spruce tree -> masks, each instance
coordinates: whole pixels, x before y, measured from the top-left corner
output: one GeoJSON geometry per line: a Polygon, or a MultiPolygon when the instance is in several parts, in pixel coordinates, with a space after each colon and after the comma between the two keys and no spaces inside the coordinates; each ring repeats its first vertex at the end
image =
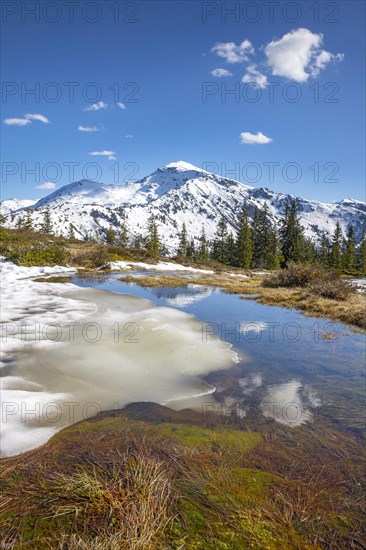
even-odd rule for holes
{"type": "Polygon", "coordinates": [[[127,228],[125,222],[123,222],[118,233],[118,244],[124,248],[127,248],[129,244],[129,241],[127,228]]]}
{"type": "Polygon", "coordinates": [[[115,231],[111,228],[109,228],[106,232],[106,242],[109,244],[113,244],[115,241],[116,236],[115,231]]]}
{"type": "Polygon", "coordinates": [[[356,266],[358,271],[362,276],[366,276],[366,236],[365,232],[362,236],[361,240],[357,249],[356,258],[356,266]]]}
{"type": "Polygon", "coordinates": [[[26,217],[24,223],[24,229],[31,230],[32,230],[32,222],[31,211],[32,210],[28,209],[26,211],[26,217]]]}
{"type": "Polygon", "coordinates": [[[287,199],[285,203],[285,208],[284,217],[281,224],[280,231],[280,236],[283,260],[283,264],[285,265],[290,261],[299,262],[304,260],[304,240],[303,231],[298,214],[298,205],[296,199],[287,199]]]}
{"type": "Polygon", "coordinates": [[[209,248],[204,228],[202,225],[202,229],[201,234],[199,240],[200,241],[199,246],[197,253],[197,260],[201,261],[202,262],[206,262],[209,258],[209,248]]]}
{"type": "Polygon", "coordinates": [[[222,216],[218,224],[217,229],[213,243],[212,250],[212,255],[213,259],[220,261],[222,263],[226,263],[227,259],[227,239],[228,235],[227,228],[227,223],[224,217],[222,216]]]}
{"type": "Polygon", "coordinates": [[[272,269],[275,262],[273,254],[273,244],[275,241],[275,234],[268,213],[268,208],[267,203],[265,203],[262,211],[255,210],[253,227],[254,239],[253,265],[257,268],[261,268],[272,269]]]}
{"type": "Polygon", "coordinates": [[[179,236],[180,237],[177,254],[180,256],[186,257],[188,255],[187,253],[188,245],[187,232],[185,223],[183,221],[182,230],[179,236]]]}
{"type": "Polygon", "coordinates": [[[25,220],[22,216],[18,216],[16,224],[16,228],[20,230],[25,228],[25,220]]]}
{"type": "Polygon", "coordinates": [[[345,249],[343,261],[343,266],[345,270],[352,273],[355,269],[356,265],[356,257],[355,253],[356,247],[356,239],[354,227],[350,223],[347,228],[345,244],[345,249]]]}
{"type": "Polygon", "coordinates": [[[43,223],[41,227],[42,231],[43,232],[47,234],[52,234],[53,229],[52,224],[49,208],[47,207],[44,212],[44,216],[43,223]]]}
{"type": "Polygon", "coordinates": [[[249,224],[249,221],[246,209],[243,206],[239,219],[239,226],[236,240],[235,245],[235,264],[239,267],[246,269],[250,269],[252,264],[253,252],[253,231],[249,224]]]}
{"type": "Polygon", "coordinates": [[[154,258],[159,256],[161,247],[156,220],[154,215],[152,213],[148,221],[147,230],[147,235],[145,240],[146,244],[146,248],[154,258]]]}
{"type": "Polygon", "coordinates": [[[144,240],[142,235],[139,233],[137,233],[133,241],[133,248],[137,250],[141,250],[143,245],[144,240]]]}
{"type": "Polygon", "coordinates": [[[186,256],[192,260],[193,262],[195,259],[196,253],[195,248],[194,239],[191,239],[186,248],[186,256]]]}
{"type": "Polygon", "coordinates": [[[335,230],[332,237],[331,248],[331,253],[330,257],[331,261],[331,265],[334,269],[341,270],[342,268],[342,256],[343,234],[339,220],[337,221],[335,230]]]}
{"type": "Polygon", "coordinates": [[[304,238],[303,243],[303,261],[307,263],[313,263],[316,255],[315,246],[313,242],[310,238],[304,238]]]}
{"type": "Polygon", "coordinates": [[[272,270],[280,268],[281,258],[281,247],[279,238],[275,229],[273,227],[269,233],[268,240],[268,245],[266,254],[266,258],[264,267],[267,269],[272,269],[272,270]]]}
{"type": "Polygon", "coordinates": [[[69,224],[68,239],[72,240],[75,239],[75,234],[74,227],[71,223],[69,224]]]}
{"type": "Polygon", "coordinates": [[[236,264],[236,252],[235,239],[231,232],[229,233],[226,239],[225,252],[226,258],[225,256],[225,261],[228,265],[235,266],[236,264]]]}
{"type": "Polygon", "coordinates": [[[325,267],[329,267],[331,262],[330,256],[331,254],[331,243],[328,237],[324,235],[323,235],[321,239],[320,245],[317,256],[321,264],[325,266],[325,267]]]}

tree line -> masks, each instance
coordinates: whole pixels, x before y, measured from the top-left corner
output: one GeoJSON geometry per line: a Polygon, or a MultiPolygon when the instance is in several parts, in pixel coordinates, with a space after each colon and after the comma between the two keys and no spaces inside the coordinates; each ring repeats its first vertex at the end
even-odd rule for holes
{"type": "MultiPolygon", "coordinates": [[[[345,273],[366,273],[366,234],[357,242],[354,227],[349,223],[344,236],[340,223],[338,222],[331,238],[323,235],[319,244],[305,236],[304,229],[300,222],[299,209],[296,199],[287,199],[284,208],[284,216],[278,225],[274,224],[269,214],[267,202],[261,210],[255,207],[253,219],[249,218],[247,210],[244,205],[239,215],[237,235],[235,236],[229,231],[226,219],[222,216],[218,222],[215,234],[212,240],[208,240],[203,226],[197,242],[189,236],[184,222],[179,233],[178,256],[198,262],[204,263],[212,259],[226,265],[248,269],[263,269],[270,270],[284,267],[290,262],[312,263],[317,262],[345,273]]],[[[110,228],[105,231],[105,239],[108,244],[117,244],[125,248],[145,249],[153,257],[167,254],[160,239],[156,217],[152,213],[148,220],[145,235],[136,234],[131,243],[126,225],[122,223],[118,230],[110,228]]],[[[47,234],[54,234],[49,208],[45,208],[41,231],[47,234]]],[[[19,217],[17,223],[18,229],[32,229],[31,210],[26,210],[25,218],[19,217]]],[[[75,239],[75,227],[70,223],[67,238],[75,239]]],[[[84,240],[99,240],[88,234],[84,240]]]]}
{"type": "Polygon", "coordinates": [[[212,241],[208,243],[203,227],[199,246],[195,249],[193,241],[189,241],[184,223],[180,235],[180,240],[178,250],[179,255],[198,261],[216,260],[226,265],[248,269],[264,269],[269,270],[284,267],[290,262],[307,263],[313,263],[317,262],[334,269],[348,273],[366,273],[366,235],[362,236],[361,240],[357,243],[355,229],[350,223],[344,236],[339,220],[331,238],[322,235],[320,243],[316,243],[306,236],[300,221],[298,205],[296,199],[287,199],[284,208],[284,216],[278,225],[274,224],[269,215],[267,203],[260,211],[256,206],[252,222],[250,221],[245,205],[241,210],[236,237],[228,229],[228,225],[223,215],[218,222],[216,232],[212,241]]]}

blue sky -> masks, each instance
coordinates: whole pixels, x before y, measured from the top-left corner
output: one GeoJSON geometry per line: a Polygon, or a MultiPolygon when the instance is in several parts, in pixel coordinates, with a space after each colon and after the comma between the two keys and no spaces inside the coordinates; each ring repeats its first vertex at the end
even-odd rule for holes
{"type": "Polygon", "coordinates": [[[348,197],[365,200],[364,140],[365,136],[364,77],[365,50],[364,37],[365,2],[280,2],[270,14],[267,2],[222,2],[176,1],[104,2],[81,1],[75,5],[73,17],[64,2],[3,2],[2,93],[2,198],[38,198],[81,177],[122,184],[130,179],[140,179],[157,168],[176,160],[184,160],[250,184],[319,200],[333,201],[348,197]],[[23,10],[38,7],[36,16],[23,10]],[[238,10],[235,15],[228,12],[235,6],[238,10]],[[25,94],[35,88],[35,94],[25,94]]]}

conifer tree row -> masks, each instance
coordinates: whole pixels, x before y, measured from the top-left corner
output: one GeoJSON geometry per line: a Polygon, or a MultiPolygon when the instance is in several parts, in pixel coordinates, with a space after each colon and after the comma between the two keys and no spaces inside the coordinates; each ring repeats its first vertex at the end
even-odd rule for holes
{"type": "Polygon", "coordinates": [[[195,251],[193,242],[189,237],[186,227],[184,223],[179,234],[180,239],[178,250],[178,255],[203,262],[211,259],[227,265],[250,269],[254,268],[263,269],[276,269],[286,266],[288,262],[319,263],[332,268],[349,273],[366,273],[366,236],[364,235],[359,243],[356,242],[354,226],[349,225],[344,237],[339,221],[331,238],[323,235],[317,246],[311,239],[307,238],[301,225],[297,200],[293,198],[286,201],[284,208],[284,216],[277,228],[271,220],[267,203],[260,210],[255,206],[252,222],[250,222],[246,205],[243,206],[239,215],[239,221],[236,237],[230,232],[226,219],[222,216],[218,223],[216,232],[212,241],[208,241],[203,227],[199,241],[199,245],[195,251]]]}

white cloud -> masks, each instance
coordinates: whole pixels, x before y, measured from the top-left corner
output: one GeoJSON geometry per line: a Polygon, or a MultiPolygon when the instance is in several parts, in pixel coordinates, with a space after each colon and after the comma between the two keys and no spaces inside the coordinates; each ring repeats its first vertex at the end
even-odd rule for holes
{"type": "Polygon", "coordinates": [[[332,60],[343,60],[343,54],[336,55],[321,49],[323,41],[323,35],[314,33],[305,28],[300,28],[291,31],[278,40],[274,40],[267,45],[264,50],[267,57],[268,63],[272,70],[272,74],[285,77],[298,82],[306,82],[310,75],[315,76],[332,60]]]}
{"type": "Polygon", "coordinates": [[[108,160],[116,160],[115,152],[106,150],[102,150],[104,151],[94,151],[89,153],[89,155],[94,156],[104,156],[108,157],[108,160]]]}
{"type": "Polygon", "coordinates": [[[344,58],[344,54],[339,54],[339,53],[335,55],[329,52],[322,50],[316,57],[312,65],[311,70],[311,76],[316,77],[320,71],[324,69],[329,62],[334,61],[342,61],[344,58]]]}
{"type": "Polygon", "coordinates": [[[107,108],[108,104],[102,101],[100,101],[96,103],[90,105],[83,110],[87,111],[96,111],[107,108]]]}
{"type": "Polygon", "coordinates": [[[225,69],[219,68],[217,68],[213,70],[212,69],[211,73],[213,76],[218,77],[228,77],[233,75],[234,74],[225,69]]]}
{"type": "Polygon", "coordinates": [[[248,60],[247,54],[254,53],[254,48],[249,40],[245,39],[241,44],[237,45],[233,42],[223,43],[221,42],[217,43],[212,47],[211,52],[216,53],[220,57],[226,60],[227,63],[239,63],[248,60]]]}
{"type": "Polygon", "coordinates": [[[46,182],[38,186],[36,186],[36,189],[40,189],[51,190],[56,188],[56,184],[52,182],[46,182]]]}
{"type": "Polygon", "coordinates": [[[124,137],[128,139],[129,138],[133,138],[133,135],[129,134],[126,134],[124,137]]]}
{"type": "Polygon", "coordinates": [[[3,121],[6,125],[23,126],[24,126],[31,123],[32,122],[28,119],[24,118],[7,118],[3,121]]]}
{"type": "Polygon", "coordinates": [[[99,128],[95,126],[91,127],[88,127],[80,125],[78,127],[78,131],[85,132],[96,132],[100,130],[99,128]]]}
{"type": "Polygon", "coordinates": [[[253,134],[249,132],[242,132],[240,135],[240,139],[242,144],[267,144],[273,141],[272,139],[266,136],[261,132],[257,132],[257,134],[253,134]]]}
{"type": "Polygon", "coordinates": [[[247,66],[247,73],[243,76],[242,81],[244,83],[254,83],[260,88],[264,89],[268,84],[267,77],[263,74],[258,71],[255,64],[254,64],[247,66]]]}
{"type": "Polygon", "coordinates": [[[40,114],[25,114],[24,117],[30,121],[36,120],[44,123],[47,124],[50,122],[44,115],[40,114]]]}
{"type": "Polygon", "coordinates": [[[118,107],[119,107],[123,110],[127,109],[126,108],[125,104],[120,102],[117,102],[118,107]]]}

